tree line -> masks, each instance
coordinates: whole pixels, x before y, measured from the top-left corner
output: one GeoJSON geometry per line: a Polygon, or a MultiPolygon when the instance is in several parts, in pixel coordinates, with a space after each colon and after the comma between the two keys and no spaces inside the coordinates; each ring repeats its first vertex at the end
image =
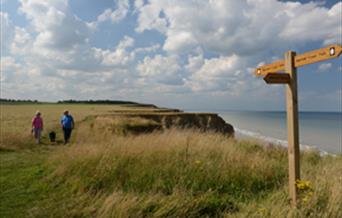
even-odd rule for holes
{"type": "Polygon", "coordinates": [[[93,104],[137,104],[139,103],[129,101],[115,100],[75,100],[72,99],[68,100],[61,100],[56,103],[61,104],[93,104]]]}
{"type": "Polygon", "coordinates": [[[56,102],[42,102],[37,100],[25,99],[12,99],[0,98],[0,103],[12,103],[31,104],[51,103],[64,104],[116,104],[133,105],[143,107],[155,107],[156,109],[156,106],[152,104],[143,104],[131,101],[115,100],[108,100],[110,99],[102,100],[77,100],[73,99],[65,100],[60,100],[56,102]]]}
{"type": "Polygon", "coordinates": [[[0,98],[0,102],[3,103],[42,103],[37,100],[25,99],[24,100],[20,99],[10,99],[0,98]]]}

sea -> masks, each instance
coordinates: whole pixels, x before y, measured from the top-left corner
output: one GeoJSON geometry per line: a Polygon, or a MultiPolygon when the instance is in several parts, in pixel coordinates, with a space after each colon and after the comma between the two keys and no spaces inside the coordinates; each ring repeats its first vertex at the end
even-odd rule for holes
{"type": "MultiPolygon", "coordinates": [[[[272,143],[272,144],[287,147],[287,130],[286,111],[231,111],[215,110],[210,112],[219,114],[227,123],[233,125],[235,132],[235,138],[246,139],[257,139],[263,142],[272,143]]],[[[299,112],[299,130],[300,146],[301,150],[312,149],[319,151],[322,155],[329,154],[342,154],[342,112],[299,112]]],[[[200,112],[209,112],[189,109],[185,111],[200,112]]]]}
{"type": "MultiPolygon", "coordinates": [[[[232,124],[234,127],[236,136],[242,138],[246,137],[257,138],[267,142],[284,146],[287,146],[287,135],[286,112],[262,111],[264,112],[248,111],[212,111],[217,113],[228,123],[232,124]]],[[[299,112],[299,125],[300,143],[301,149],[314,149],[318,150],[323,154],[327,153],[334,154],[342,154],[342,112],[299,112]]]]}

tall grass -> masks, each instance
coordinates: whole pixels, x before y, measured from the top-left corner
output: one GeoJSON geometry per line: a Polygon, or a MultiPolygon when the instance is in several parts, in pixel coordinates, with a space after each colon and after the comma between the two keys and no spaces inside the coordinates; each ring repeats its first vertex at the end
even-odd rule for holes
{"type": "Polygon", "coordinates": [[[96,210],[97,215],[106,217],[110,214],[122,214],[122,217],[133,217],[145,215],[183,217],[214,216],[226,213],[235,213],[241,209],[239,205],[244,202],[265,197],[271,191],[283,186],[286,181],[286,154],[281,150],[272,149],[268,150],[256,145],[245,143],[241,147],[238,143],[219,134],[207,134],[191,131],[182,131],[173,130],[162,133],[156,133],[147,135],[123,137],[119,136],[104,142],[75,144],[54,154],[50,159],[50,164],[57,168],[49,178],[49,182],[56,185],[63,184],[72,188],[72,192],[85,194],[89,200],[95,195],[98,199],[98,203],[92,203],[99,206],[96,210]]]}
{"type": "Polygon", "coordinates": [[[167,132],[136,136],[118,136],[102,141],[94,136],[95,143],[77,143],[52,155],[48,164],[55,167],[55,171],[48,178],[49,183],[69,187],[71,192],[80,201],[83,206],[72,211],[69,215],[85,216],[92,215],[98,217],[257,217],[340,217],[342,194],[340,184],[341,158],[321,157],[316,153],[302,154],[304,168],[302,177],[312,182],[313,194],[305,204],[301,203],[298,209],[290,209],[289,204],[287,186],[287,151],[282,148],[272,147],[265,147],[249,142],[239,142],[214,133],[201,133],[189,130],[187,131],[171,130],[167,132]]]}
{"type": "MultiPolygon", "coordinates": [[[[8,153],[0,152],[1,157],[6,157],[6,162],[0,165],[2,172],[0,180],[1,184],[1,196],[8,196],[12,199],[0,210],[6,210],[6,214],[10,214],[18,208],[9,206],[9,202],[16,202],[23,198],[26,205],[21,205],[27,217],[327,217],[342,217],[342,157],[321,156],[316,152],[302,152],[301,157],[301,168],[303,183],[308,184],[309,188],[300,192],[300,201],[297,209],[293,209],[289,206],[287,168],[287,149],[271,146],[262,146],[252,142],[235,140],[215,133],[173,129],[166,131],[140,135],[126,134],[113,134],[113,129],[96,124],[96,117],[87,115],[93,115],[89,108],[83,108],[84,112],[82,122],[78,122],[72,145],[66,146],[57,146],[47,151],[34,150],[26,154],[24,149],[8,153]],[[20,187],[14,187],[9,180],[20,179],[20,187]],[[17,166],[18,158],[26,164],[17,166]],[[37,164],[29,158],[40,159],[37,164]]],[[[120,122],[116,120],[114,125],[121,126],[120,122]]],[[[129,120],[129,125],[134,124],[135,120],[129,120]]],[[[135,122],[145,124],[142,119],[135,122]]],[[[101,113],[107,113],[104,109],[101,113]]],[[[112,125],[113,121],[107,123],[112,125]]]]}

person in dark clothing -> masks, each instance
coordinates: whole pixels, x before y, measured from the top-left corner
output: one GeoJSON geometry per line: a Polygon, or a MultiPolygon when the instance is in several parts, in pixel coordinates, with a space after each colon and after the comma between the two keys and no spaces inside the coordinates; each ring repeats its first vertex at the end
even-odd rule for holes
{"type": "Polygon", "coordinates": [[[61,125],[63,129],[64,137],[64,144],[67,144],[69,142],[71,135],[71,133],[73,129],[75,126],[73,117],[70,115],[68,110],[66,110],[65,109],[64,114],[61,119],[61,125]]]}

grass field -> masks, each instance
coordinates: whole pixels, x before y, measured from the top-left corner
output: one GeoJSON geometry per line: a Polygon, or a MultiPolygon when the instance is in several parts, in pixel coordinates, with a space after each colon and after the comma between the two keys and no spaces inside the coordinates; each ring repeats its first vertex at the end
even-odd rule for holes
{"type": "Polygon", "coordinates": [[[315,152],[306,152],[301,154],[302,180],[299,184],[301,201],[297,209],[290,208],[287,187],[287,150],[273,146],[262,146],[253,142],[239,141],[214,133],[203,133],[192,130],[171,130],[138,135],[130,134],[114,134],[106,128],[94,126],[94,122],[88,115],[108,114],[120,110],[142,110],[138,108],[108,105],[66,105],[45,104],[41,105],[1,105],[0,178],[0,217],[327,217],[342,217],[342,157],[320,156],[315,152]],[[57,131],[58,140],[62,139],[58,120],[66,107],[76,119],[76,129],[72,136],[72,143],[66,146],[59,144],[51,145],[45,135],[51,130],[57,131]],[[30,134],[30,121],[36,110],[41,110],[45,124],[43,145],[36,145],[30,134]]]}

